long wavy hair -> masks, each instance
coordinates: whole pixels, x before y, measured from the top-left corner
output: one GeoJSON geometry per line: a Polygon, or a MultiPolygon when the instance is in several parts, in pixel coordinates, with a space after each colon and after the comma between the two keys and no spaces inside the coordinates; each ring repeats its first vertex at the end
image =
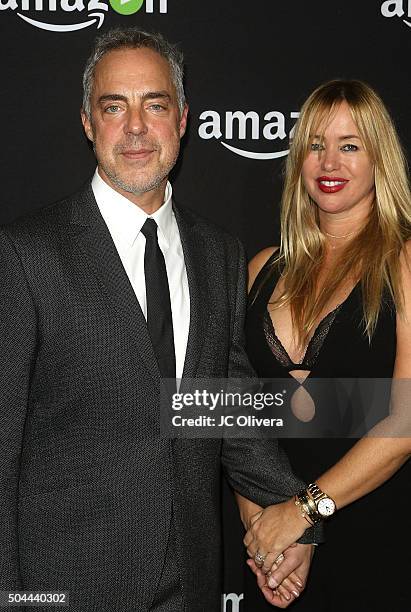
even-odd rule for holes
{"type": "Polygon", "coordinates": [[[281,267],[283,292],[269,305],[274,308],[289,304],[299,346],[304,346],[312,334],[317,321],[336,292],[348,277],[362,282],[364,332],[370,341],[376,326],[384,294],[388,290],[399,313],[403,313],[403,298],[400,275],[400,254],[406,240],[411,236],[411,199],[406,161],[392,120],[382,100],[371,87],[358,80],[333,80],[318,87],[304,103],[296,127],[287,162],[285,182],[281,206],[281,245],[273,264],[281,267]],[[374,167],[375,197],[367,222],[360,233],[350,239],[326,277],[321,294],[317,296],[318,278],[325,256],[325,238],[319,227],[318,207],[308,193],[302,179],[302,167],[310,147],[313,133],[319,135],[345,99],[364,146],[374,167]]]}

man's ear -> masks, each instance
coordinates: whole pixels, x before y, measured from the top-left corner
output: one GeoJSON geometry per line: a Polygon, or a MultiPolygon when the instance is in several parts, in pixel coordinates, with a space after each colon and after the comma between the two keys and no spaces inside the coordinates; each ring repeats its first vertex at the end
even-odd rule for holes
{"type": "Polygon", "coordinates": [[[89,118],[85,112],[83,108],[82,108],[80,112],[81,116],[81,119],[85,133],[88,139],[89,139],[92,143],[94,139],[93,132],[91,122],[89,118]]]}
{"type": "Polygon", "coordinates": [[[187,125],[187,121],[188,113],[189,108],[187,104],[185,104],[180,120],[179,127],[180,138],[182,138],[185,133],[187,125]]]}

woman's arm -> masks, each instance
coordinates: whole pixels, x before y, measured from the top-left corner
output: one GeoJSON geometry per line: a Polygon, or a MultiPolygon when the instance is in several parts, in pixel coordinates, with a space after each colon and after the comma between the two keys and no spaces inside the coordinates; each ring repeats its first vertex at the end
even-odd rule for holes
{"type": "Polygon", "coordinates": [[[241,520],[246,531],[251,527],[253,521],[253,517],[257,519],[256,515],[262,512],[263,508],[257,504],[246,498],[237,492],[235,492],[236,501],[239,508],[240,516],[241,520]]]}

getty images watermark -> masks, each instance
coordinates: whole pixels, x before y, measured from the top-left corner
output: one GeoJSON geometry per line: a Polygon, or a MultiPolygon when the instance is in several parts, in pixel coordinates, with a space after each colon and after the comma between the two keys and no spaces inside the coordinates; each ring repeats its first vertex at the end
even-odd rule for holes
{"type": "Polygon", "coordinates": [[[218,415],[214,416],[207,414],[198,414],[194,416],[184,416],[180,414],[171,415],[171,423],[173,427],[182,428],[230,428],[235,427],[244,428],[267,427],[283,427],[284,423],[282,417],[261,417],[254,414],[244,414],[242,409],[260,411],[265,408],[282,407],[284,403],[284,393],[240,391],[229,391],[222,389],[215,391],[204,389],[196,389],[192,392],[177,392],[172,395],[171,402],[171,411],[181,411],[188,408],[196,410],[204,409],[218,415]]]}
{"type": "Polygon", "coordinates": [[[305,438],[356,438],[366,435],[384,437],[399,437],[411,435],[411,380],[394,381],[387,379],[315,379],[310,377],[298,380],[291,376],[285,379],[262,380],[214,379],[167,380],[162,386],[161,397],[161,436],[175,438],[277,438],[282,437],[305,438]]]}

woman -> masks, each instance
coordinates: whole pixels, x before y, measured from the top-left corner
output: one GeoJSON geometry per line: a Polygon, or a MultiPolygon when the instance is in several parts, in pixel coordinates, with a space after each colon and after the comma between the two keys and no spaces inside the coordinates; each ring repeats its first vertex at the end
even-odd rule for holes
{"type": "MultiPolygon", "coordinates": [[[[281,215],[281,247],[262,250],[250,263],[250,304],[246,331],[249,356],[258,374],[263,378],[294,377],[309,389],[316,378],[393,378],[397,388],[390,416],[375,426],[370,435],[354,440],[350,436],[361,429],[355,402],[351,405],[351,421],[335,417],[333,403],[317,404],[304,389],[296,394],[290,415],[298,431],[307,424],[310,438],[282,440],[295,471],[309,483],[313,483],[331,499],[328,511],[333,512],[332,502],[338,508],[327,524],[327,544],[321,545],[315,556],[307,588],[294,605],[295,609],[313,612],[379,611],[404,612],[411,606],[411,596],[407,591],[410,563],[397,557],[410,542],[406,520],[410,499],[410,466],[405,464],[411,453],[411,435],[406,416],[410,399],[402,402],[400,379],[411,379],[411,197],[407,181],[406,164],[392,121],[378,95],[362,82],[337,80],[324,84],[314,91],[303,106],[288,159],[281,215]]],[[[277,556],[300,537],[318,515],[315,499],[308,493],[259,512],[260,508],[239,497],[243,522],[249,530],[244,540],[248,553],[262,568],[257,577],[269,603],[283,607],[297,599],[296,582],[287,581],[278,589],[270,590],[270,571],[277,556]]],[[[246,608],[253,611],[271,609],[262,598],[247,592],[246,608]]]]}

